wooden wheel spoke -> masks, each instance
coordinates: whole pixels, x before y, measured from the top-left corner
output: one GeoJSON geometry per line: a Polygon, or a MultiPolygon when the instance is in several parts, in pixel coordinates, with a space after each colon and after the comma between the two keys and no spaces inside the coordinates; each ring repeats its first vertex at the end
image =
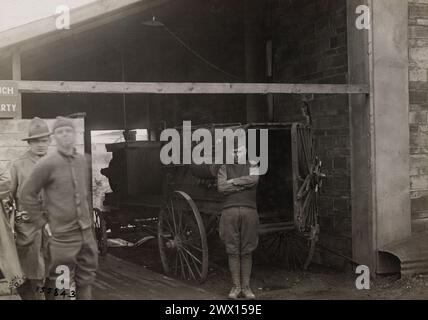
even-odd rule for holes
{"type": "Polygon", "coordinates": [[[308,184],[309,184],[309,176],[306,176],[306,177],[303,182],[299,189],[297,194],[299,198],[302,198],[304,196],[305,192],[306,189],[308,184]]]}
{"type": "Polygon", "coordinates": [[[184,266],[181,255],[177,252],[177,256],[179,257],[180,265],[181,274],[183,279],[186,279],[186,276],[184,270],[184,266]]]}
{"type": "Polygon", "coordinates": [[[182,256],[185,261],[187,265],[187,270],[188,268],[189,276],[190,274],[195,281],[196,279],[195,275],[192,270],[191,265],[188,260],[185,253],[184,253],[180,250],[177,252],[182,256]]]}
{"type": "Polygon", "coordinates": [[[302,132],[302,130],[298,130],[300,145],[301,145],[302,157],[302,161],[306,160],[304,159],[306,155],[305,154],[305,143],[304,138],[302,132]]]}
{"type": "Polygon", "coordinates": [[[175,255],[175,274],[177,277],[178,271],[178,255],[175,255]]]}
{"type": "Polygon", "coordinates": [[[187,250],[183,247],[182,253],[185,255],[189,255],[189,257],[191,260],[195,268],[195,269],[199,275],[200,276],[202,276],[202,273],[197,264],[196,261],[198,261],[200,265],[202,264],[199,259],[196,258],[191,252],[187,250]]]}
{"type": "Polygon", "coordinates": [[[312,225],[313,221],[313,217],[314,199],[313,193],[309,193],[308,196],[307,201],[307,205],[305,200],[306,207],[303,211],[302,219],[305,226],[308,226],[312,225]]]}
{"type": "Polygon", "coordinates": [[[269,251],[275,243],[276,242],[276,238],[273,238],[270,243],[268,247],[265,249],[268,251],[269,253],[269,251]]]}
{"type": "Polygon", "coordinates": [[[300,130],[300,138],[302,142],[302,146],[304,158],[303,161],[306,166],[305,171],[308,171],[310,168],[310,164],[311,160],[309,152],[309,142],[308,140],[309,136],[304,130],[300,130]]]}
{"type": "Polygon", "coordinates": [[[175,219],[175,213],[173,204],[172,199],[170,200],[171,204],[171,213],[173,221],[174,228],[175,234],[178,234],[177,229],[177,227],[175,219]]]}
{"type": "Polygon", "coordinates": [[[182,209],[180,206],[180,210],[178,216],[179,216],[178,229],[181,234],[182,222],[184,215],[182,211],[182,209]]]}
{"type": "MultiPolygon", "coordinates": [[[[199,268],[195,260],[195,259],[192,258],[191,260],[195,268],[195,269],[198,273],[200,277],[202,276],[202,272],[199,268]]],[[[186,251],[184,252],[187,254],[188,254],[186,251]]]]}
{"type": "Polygon", "coordinates": [[[202,261],[192,254],[187,248],[183,247],[182,246],[182,250],[183,250],[188,254],[195,260],[199,262],[201,265],[202,263],[202,261]]]}
{"type": "Polygon", "coordinates": [[[311,226],[315,224],[316,206],[316,201],[315,196],[314,196],[311,202],[311,205],[310,210],[308,214],[309,218],[309,225],[311,225],[311,226]]]}
{"type": "Polygon", "coordinates": [[[197,247],[190,242],[186,241],[182,242],[187,246],[189,246],[196,250],[201,251],[199,252],[203,252],[203,250],[201,248],[197,247]]]}
{"type": "Polygon", "coordinates": [[[189,219],[185,219],[186,221],[184,227],[182,229],[184,232],[188,230],[190,227],[194,227],[193,223],[194,225],[193,221],[192,221],[189,219]]]}
{"type": "Polygon", "coordinates": [[[309,168],[310,168],[313,157],[312,156],[312,148],[311,137],[307,129],[303,132],[306,134],[304,134],[306,142],[306,156],[308,167],[309,168]]]}
{"type": "Polygon", "coordinates": [[[301,216],[305,216],[306,214],[306,210],[311,198],[312,198],[312,195],[313,194],[309,193],[306,198],[304,202],[304,204],[302,210],[303,215],[301,216]]]}
{"type": "Polygon", "coordinates": [[[195,261],[193,259],[192,261],[193,263],[197,272],[198,272],[199,277],[202,277],[202,273],[201,270],[199,270],[198,266],[197,266],[195,261]]]}
{"type": "Polygon", "coordinates": [[[168,226],[165,225],[166,228],[167,226],[168,230],[171,234],[172,232],[172,235],[175,235],[176,233],[174,229],[170,223],[169,219],[167,218],[169,217],[162,217],[162,222],[165,221],[167,225],[168,226]]]}

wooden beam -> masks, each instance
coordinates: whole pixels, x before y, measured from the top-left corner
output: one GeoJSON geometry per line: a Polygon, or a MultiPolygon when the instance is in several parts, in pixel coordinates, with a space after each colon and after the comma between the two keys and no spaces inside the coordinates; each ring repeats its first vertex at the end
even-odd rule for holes
{"type": "Polygon", "coordinates": [[[21,56],[19,50],[17,50],[13,53],[12,58],[12,79],[18,81],[22,79],[21,70],[21,56]]]}
{"type": "MultiPolygon", "coordinates": [[[[21,54],[19,48],[15,49],[12,55],[12,79],[15,81],[19,81],[22,79],[21,62],[21,54]]],[[[18,93],[18,97],[17,98],[18,102],[18,106],[16,114],[16,118],[22,118],[22,98],[21,93],[18,93]]]]}
{"type": "Polygon", "coordinates": [[[268,83],[187,83],[165,82],[90,82],[68,81],[17,81],[18,88],[21,93],[93,93],[116,94],[222,94],[303,94],[307,93],[318,94],[365,94],[369,93],[369,89],[368,85],[361,84],[346,85],[348,84],[290,84],[268,83]]]}

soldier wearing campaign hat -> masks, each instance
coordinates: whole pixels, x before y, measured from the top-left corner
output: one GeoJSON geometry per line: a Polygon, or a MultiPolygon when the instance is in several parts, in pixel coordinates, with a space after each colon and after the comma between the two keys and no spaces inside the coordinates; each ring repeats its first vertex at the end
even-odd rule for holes
{"type": "MultiPolygon", "coordinates": [[[[22,210],[21,199],[24,182],[27,180],[35,165],[40,159],[46,155],[51,141],[50,137],[51,133],[47,124],[44,120],[37,117],[31,120],[27,136],[21,140],[28,142],[29,148],[23,155],[13,162],[10,169],[11,181],[11,191],[17,205],[18,210],[22,210]]],[[[47,229],[40,229],[34,235],[34,240],[31,245],[25,246],[17,245],[17,250],[21,266],[27,279],[25,283],[17,289],[23,300],[44,300],[44,295],[36,287],[43,287],[44,281],[46,277],[45,273],[45,263],[46,253],[45,246],[48,236],[47,229]]],[[[15,229],[18,243],[27,236],[25,230],[26,227],[24,222],[15,224],[15,229]]],[[[40,196],[39,200],[42,201],[40,196]]]]}

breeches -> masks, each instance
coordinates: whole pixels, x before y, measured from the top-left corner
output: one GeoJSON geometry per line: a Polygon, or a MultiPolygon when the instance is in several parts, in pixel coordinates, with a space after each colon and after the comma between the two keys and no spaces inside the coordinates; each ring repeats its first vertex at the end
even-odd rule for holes
{"type": "Polygon", "coordinates": [[[257,248],[258,242],[259,216],[256,209],[248,207],[232,207],[223,209],[220,220],[219,229],[220,238],[224,241],[227,254],[232,255],[244,255],[252,253],[257,248]]]}
{"type": "Polygon", "coordinates": [[[50,257],[49,266],[49,276],[50,280],[56,280],[63,272],[65,266],[69,269],[71,279],[74,279],[77,286],[84,286],[91,285],[94,281],[96,276],[96,272],[98,268],[98,250],[96,241],[92,229],[88,229],[84,230],[77,230],[57,235],[52,235],[49,241],[49,253],[50,257]]]}

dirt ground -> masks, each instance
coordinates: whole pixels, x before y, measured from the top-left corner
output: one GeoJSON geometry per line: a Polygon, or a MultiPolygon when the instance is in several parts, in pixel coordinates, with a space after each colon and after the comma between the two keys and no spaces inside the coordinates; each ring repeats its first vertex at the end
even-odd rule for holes
{"type": "MultiPolygon", "coordinates": [[[[340,299],[348,300],[353,299],[361,300],[382,299],[394,300],[399,299],[414,299],[423,300],[428,299],[428,276],[417,276],[407,279],[400,279],[399,275],[381,276],[371,280],[370,290],[357,290],[355,286],[355,280],[357,276],[350,271],[346,272],[314,264],[305,272],[298,270],[288,270],[279,265],[263,263],[255,260],[253,270],[252,288],[258,299],[294,300],[311,299],[331,300],[340,299]]],[[[162,273],[162,269],[155,238],[138,247],[109,248],[109,253],[128,261],[133,262],[151,270],[162,273]]],[[[192,284],[207,291],[226,298],[230,287],[230,280],[225,259],[218,259],[210,265],[208,279],[202,284],[192,284]]]]}

